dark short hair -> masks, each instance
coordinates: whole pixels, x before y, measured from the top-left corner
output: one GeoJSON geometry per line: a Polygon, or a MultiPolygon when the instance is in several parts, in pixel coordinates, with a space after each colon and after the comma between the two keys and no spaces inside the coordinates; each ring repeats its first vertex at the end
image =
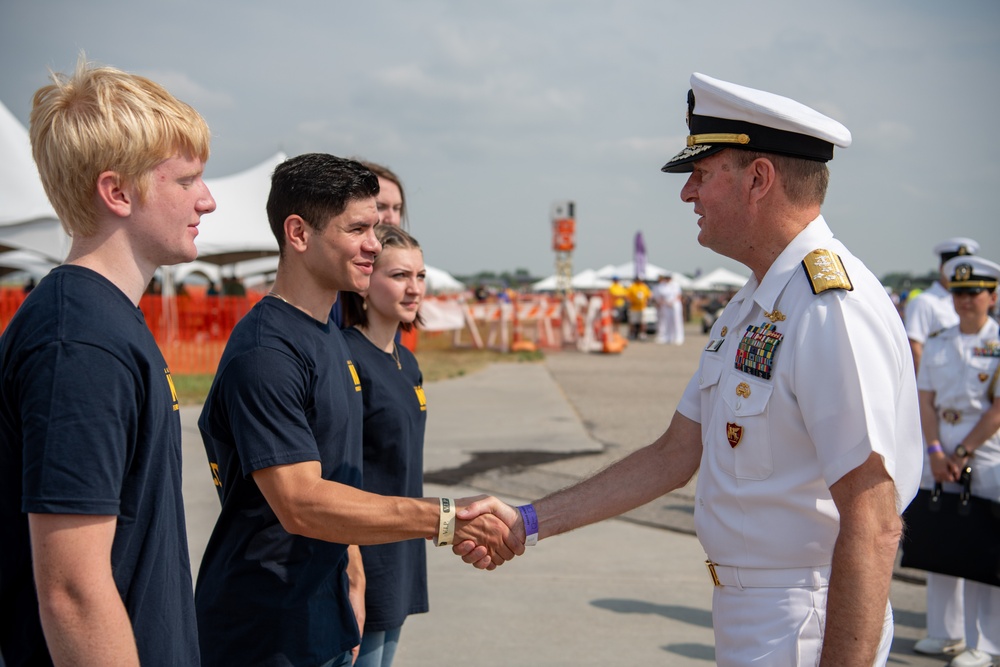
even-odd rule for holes
{"type": "Polygon", "coordinates": [[[287,159],[276,167],[272,175],[271,188],[266,207],[269,222],[282,254],[285,246],[284,222],[291,215],[299,215],[315,230],[322,231],[331,219],[343,213],[351,201],[376,197],[379,191],[378,177],[357,161],[320,153],[310,153],[287,159]]]}
{"type": "MultiPolygon", "coordinates": [[[[416,239],[398,226],[385,224],[380,224],[375,227],[376,236],[382,246],[382,252],[391,248],[422,250],[416,239]]],[[[338,298],[342,304],[344,328],[357,325],[366,327],[368,323],[367,312],[364,307],[364,300],[359,294],[352,292],[341,292],[338,298]]],[[[413,323],[400,323],[400,327],[405,331],[410,331],[415,326],[424,324],[419,311],[413,323]]],[[[382,255],[381,252],[375,261],[376,267],[382,255]]]]}

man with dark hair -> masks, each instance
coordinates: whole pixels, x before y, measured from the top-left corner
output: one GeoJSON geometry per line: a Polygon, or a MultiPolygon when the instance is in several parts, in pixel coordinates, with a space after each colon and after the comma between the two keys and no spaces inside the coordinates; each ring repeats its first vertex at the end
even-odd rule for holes
{"type": "MultiPolygon", "coordinates": [[[[363,405],[360,382],[340,330],[330,321],[329,314],[340,290],[365,292],[380,245],[376,238],[378,178],[358,162],[323,154],[307,154],[287,160],[275,169],[266,212],[282,252],[273,288],[232,331],[199,422],[210,465],[223,507],[206,550],[198,578],[196,601],[204,665],[350,665],[363,623],[364,582],[347,578],[348,545],[366,545],[429,537],[444,546],[457,537],[481,545],[470,559],[479,567],[495,567],[523,550],[523,546],[496,517],[455,522],[455,508],[467,503],[450,499],[386,497],[361,491],[363,405]]],[[[350,560],[360,559],[360,550],[351,546],[350,560]]]]}
{"type": "MultiPolygon", "coordinates": [[[[893,630],[888,591],[901,530],[900,515],[916,492],[921,464],[916,386],[907,342],[898,314],[877,278],[835,238],[820,212],[833,146],[847,147],[852,137],[843,125],[793,100],[695,73],[689,95],[687,148],[663,166],[666,173],[691,172],[680,194],[698,216],[700,244],[746,265],[754,274],[715,322],[698,370],[689,383],[667,430],[660,438],[582,483],[502,515],[529,544],[625,512],[686,484],[698,472],[694,521],[714,582],[713,619],[718,665],[882,665],[888,655],[893,630]]],[[[478,514],[475,506],[458,515],[465,519],[478,514]]]]}

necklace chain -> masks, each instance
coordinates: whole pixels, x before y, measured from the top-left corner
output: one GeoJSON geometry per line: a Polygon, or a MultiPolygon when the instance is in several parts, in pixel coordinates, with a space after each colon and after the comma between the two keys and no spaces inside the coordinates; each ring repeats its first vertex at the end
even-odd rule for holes
{"type": "Polygon", "coordinates": [[[267,294],[268,296],[272,296],[279,299],[289,305],[295,307],[293,304],[281,295],[273,291],[269,291],[267,294]]]}
{"type": "MultiPolygon", "coordinates": [[[[402,369],[401,361],[398,348],[394,339],[392,345],[392,350],[389,354],[395,362],[398,370],[402,369]]],[[[371,337],[366,329],[359,326],[355,326],[363,335],[366,338],[377,348],[383,351],[371,337]]]]}
{"type": "Polygon", "coordinates": [[[393,349],[392,356],[397,365],[397,369],[401,370],[402,367],[401,364],[399,352],[396,344],[394,339],[393,344],[393,349]]]}

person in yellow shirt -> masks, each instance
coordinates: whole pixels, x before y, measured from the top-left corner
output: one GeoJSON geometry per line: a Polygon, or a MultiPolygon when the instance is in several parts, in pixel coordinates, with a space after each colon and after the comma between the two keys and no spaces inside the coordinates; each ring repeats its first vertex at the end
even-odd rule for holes
{"type": "Polygon", "coordinates": [[[608,289],[612,302],[612,306],[614,310],[614,318],[616,323],[627,323],[627,312],[626,303],[628,292],[626,287],[622,285],[617,276],[613,276],[611,284],[608,289]]]}
{"type": "Polygon", "coordinates": [[[629,338],[633,340],[638,340],[645,339],[645,333],[643,329],[642,316],[644,310],[648,302],[652,295],[650,289],[641,278],[637,277],[627,289],[626,296],[629,305],[628,316],[628,320],[630,328],[629,338]]]}

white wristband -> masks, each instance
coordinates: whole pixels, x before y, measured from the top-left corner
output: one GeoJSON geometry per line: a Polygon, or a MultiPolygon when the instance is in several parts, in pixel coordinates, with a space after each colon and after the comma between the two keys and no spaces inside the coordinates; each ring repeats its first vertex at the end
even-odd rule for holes
{"type": "Polygon", "coordinates": [[[532,504],[517,507],[521,515],[525,530],[526,536],[525,546],[533,546],[537,545],[538,537],[538,522],[536,513],[532,504]]]}
{"type": "Polygon", "coordinates": [[[456,524],[456,508],[454,499],[448,498],[439,498],[440,506],[439,529],[436,545],[441,546],[451,545],[453,541],[456,524]]]}

